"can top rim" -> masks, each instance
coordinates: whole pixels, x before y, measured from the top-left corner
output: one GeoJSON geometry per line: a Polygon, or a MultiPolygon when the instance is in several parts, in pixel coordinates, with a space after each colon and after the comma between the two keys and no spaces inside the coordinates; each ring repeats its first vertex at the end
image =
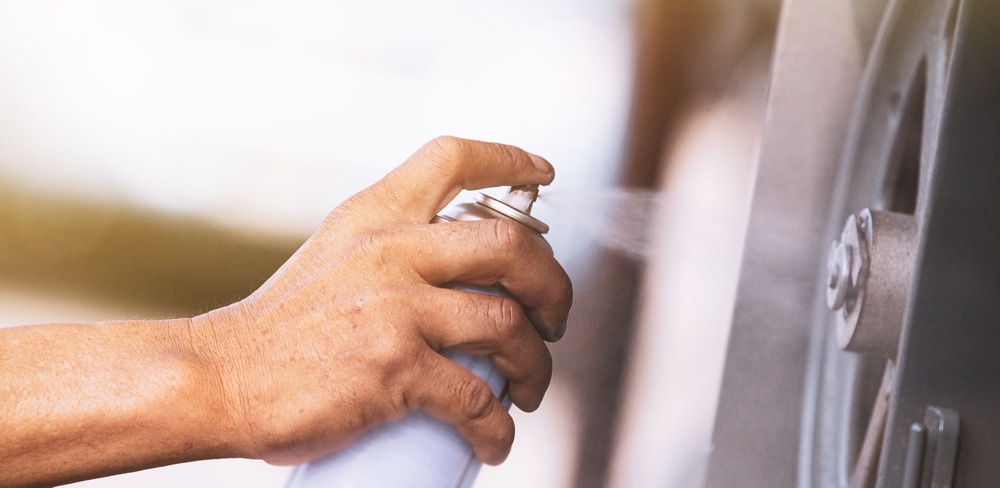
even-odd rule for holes
{"type": "Polygon", "coordinates": [[[549,230],[549,226],[545,223],[509,205],[502,201],[479,191],[474,197],[476,202],[521,224],[526,226],[540,234],[546,234],[549,230]]]}

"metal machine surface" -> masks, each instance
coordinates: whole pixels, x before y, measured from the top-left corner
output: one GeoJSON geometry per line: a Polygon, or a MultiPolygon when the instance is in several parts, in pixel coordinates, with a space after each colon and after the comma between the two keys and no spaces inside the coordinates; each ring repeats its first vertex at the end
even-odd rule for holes
{"type": "Polygon", "coordinates": [[[1000,262],[1000,164],[1000,7],[985,0],[892,0],[886,3],[789,0],[784,4],[775,57],[757,180],[706,486],[893,487],[992,487],[1000,477],[997,403],[1000,396],[1000,262]]]}

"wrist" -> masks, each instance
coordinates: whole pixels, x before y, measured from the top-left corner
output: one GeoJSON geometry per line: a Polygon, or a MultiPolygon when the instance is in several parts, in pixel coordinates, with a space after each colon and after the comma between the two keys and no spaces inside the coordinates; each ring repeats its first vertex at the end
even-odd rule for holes
{"type": "Polygon", "coordinates": [[[258,458],[259,450],[251,401],[247,375],[250,352],[249,346],[237,331],[245,325],[246,321],[242,319],[243,303],[237,303],[188,319],[188,343],[197,364],[199,397],[206,402],[205,411],[211,424],[208,428],[214,432],[221,457],[258,458]]]}
{"type": "Polygon", "coordinates": [[[166,321],[175,364],[181,364],[177,369],[182,401],[181,410],[193,450],[199,452],[191,454],[200,459],[242,457],[241,445],[232,410],[227,404],[218,358],[212,346],[206,340],[202,315],[197,317],[166,321]]]}

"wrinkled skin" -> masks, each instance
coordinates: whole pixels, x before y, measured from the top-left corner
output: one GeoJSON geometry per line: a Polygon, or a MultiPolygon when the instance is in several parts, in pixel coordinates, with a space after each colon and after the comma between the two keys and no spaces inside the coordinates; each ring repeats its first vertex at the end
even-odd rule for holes
{"type": "Polygon", "coordinates": [[[42,325],[0,330],[0,434],[0,484],[18,486],[58,483],[177,462],[218,457],[249,457],[280,464],[310,461],[345,446],[373,426],[419,409],[457,426],[482,461],[495,465],[505,459],[515,434],[512,420],[482,381],[437,353],[451,347],[490,357],[509,381],[511,401],[526,412],[536,409],[551,379],[551,358],[544,341],[558,340],[564,332],[572,295],[570,280],[548,250],[518,225],[505,220],[429,224],[430,220],[463,189],[550,183],[555,173],[546,161],[514,147],[445,137],[431,141],[385,178],[339,205],[294,256],[256,292],[235,304],[190,319],[42,325]],[[470,293],[443,287],[452,283],[502,286],[513,298],[470,293]]]}

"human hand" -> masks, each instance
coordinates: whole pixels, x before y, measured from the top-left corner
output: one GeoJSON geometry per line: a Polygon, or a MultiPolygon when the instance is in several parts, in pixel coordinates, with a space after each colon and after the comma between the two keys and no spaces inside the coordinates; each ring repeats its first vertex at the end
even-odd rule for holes
{"type": "Polygon", "coordinates": [[[510,398],[521,409],[532,412],[539,404],[551,378],[551,358],[543,340],[558,340],[564,331],[572,296],[570,280],[548,250],[517,224],[504,219],[428,224],[462,189],[550,183],[555,173],[546,161],[514,147],[445,137],[431,141],[381,181],[344,202],[329,215],[320,228],[273,277],[249,298],[191,320],[192,342],[201,357],[214,369],[227,415],[237,436],[237,454],[283,465],[313,460],[344,446],[375,425],[402,417],[417,408],[456,426],[482,461],[495,465],[507,456],[515,432],[509,415],[481,380],[437,353],[450,346],[477,355],[490,355],[499,371],[508,378],[510,398]],[[479,286],[501,285],[513,298],[470,293],[442,287],[453,282],[479,286]]]}

